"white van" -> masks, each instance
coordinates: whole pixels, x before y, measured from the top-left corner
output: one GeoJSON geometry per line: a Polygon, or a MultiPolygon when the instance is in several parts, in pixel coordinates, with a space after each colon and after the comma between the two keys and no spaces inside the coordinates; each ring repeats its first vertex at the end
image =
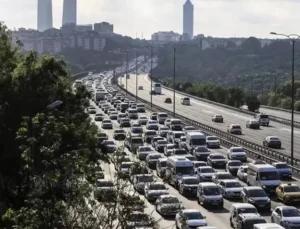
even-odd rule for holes
{"type": "Polygon", "coordinates": [[[164,124],[165,120],[168,118],[168,114],[166,113],[159,112],[157,115],[157,120],[159,123],[160,124],[164,124]]]}
{"type": "Polygon", "coordinates": [[[153,92],[154,90],[156,94],[161,94],[162,88],[160,83],[154,83],[154,85],[152,89],[153,92]]]}
{"type": "Polygon", "coordinates": [[[199,132],[187,132],[186,135],[186,147],[188,151],[188,152],[192,152],[194,148],[198,147],[199,146],[206,146],[206,137],[203,133],[199,132]]]}
{"type": "Polygon", "coordinates": [[[168,179],[168,182],[173,185],[177,186],[179,180],[184,176],[189,176],[194,175],[194,171],[193,162],[189,160],[184,157],[178,156],[169,156],[167,160],[167,166],[165,174],[168,179]]]}
{"type": "Polygon", "coordinates": [[[184,105],[188,105],[189,107],[190,103],[190,98],[186,97],[182,98],[181,99],[181,104],[184,105]]]}
{"type": "Polygon", "coordinates": [[[270,121],[270,119],[269,115],[261,113],[257,114],[255,114],[254,117],[259,123],[260,125],[264,125],[268,126],[270,121]]]}
{"type": "Polygon", "coordinates": [[[273,223],[265,223],[261,224],[257,224],[253,225],[253,229],[285,229],[285,228],[277,224],[273,223]]]}
{"type": "Polygon", "coordinates": [[[253,186],[258,186],[263,187],[263,188],[266,192],[267,193],[275,193],[276,189],[281,183],[280,177],[278,173],[278,171],[274,166],[267,164],[255,164],[251,163],[248,165],[247,176],[247,184],[253,186]]]}

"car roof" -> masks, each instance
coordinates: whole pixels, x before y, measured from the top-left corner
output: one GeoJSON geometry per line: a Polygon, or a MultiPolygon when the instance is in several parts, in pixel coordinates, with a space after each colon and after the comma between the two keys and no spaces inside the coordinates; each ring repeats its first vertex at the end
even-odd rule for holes
{"type": "Polygon", "coordinates": [[[294,209],[298,209],[296,207],[292,206],[278,206],[277,208],[282,209],[280,210],[294,209]]]}
{"type": "Polygon", "coordinates": [[[216,171],[216,175],[225,174],[232,174],[230,172],[218,171],[216,171]]]}
{"type": "Polygon", "coordinates": [[[174,198],[178,199],[178,197],[174,195],[169,194],[167,195],[160,195],[161,198],[174,198]]]}
{"type": "Polygon", "coordinates": [[[250,208],[255,208],[252,204],[248,203],[234,203],[233,202],[232,207],[239,208],[247,208],[252,207],[250,208]]]}
{"type": "Polygon", "coordinates": [[[258,186],[248,186],[243,188],[246,188],[244,189],[251,190],[263,190],[262,187],[258,186]]]}
{"type": "Polygon", "coordinates": [[[187,213],[200,212],[198,209],[183,209],[182,211],[183,213],[187,213]]]}
{"type": "Polygon", "coordinates": [[[293,183],[283,183],[279,186],[285,187],[290,186],[299,186],[297,184],[293,183]]]}
{"type": "Polygon", "coordinates": [[[234,179],[229,179],[227,180],[223,180],[224,183],[236,182],[240,182],[238,180],[234,179]]]}
{"type": "Polygon", "coordinates": [[[210,156],[216,156],[218,155],[225,156],[221,153],[211,153],[210,156]]]}
{"type": "Polygon", "coordinates": [[[217,184],[216,184],[212,182],[206,182],[198,184],[204,187],[207,187],[212,186],[217,187],[217,184]]]}

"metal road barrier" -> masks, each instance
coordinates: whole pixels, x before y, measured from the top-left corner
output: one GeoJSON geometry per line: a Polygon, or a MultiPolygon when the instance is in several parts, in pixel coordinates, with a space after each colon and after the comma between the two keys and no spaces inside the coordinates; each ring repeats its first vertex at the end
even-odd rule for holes
{"type": "MultiPolygon", "coordinates": [[[[181,115],[176,114],[176,118],[180,119],[188,125],[192,125],[197,127],[202,130],[203,133],[207,135],[213,135],[218,136],[221,144],[227,148],[235,146],[242,146],[247,154],[254,158],[258,159],[259,158],[271,164],[273,162],[279,161],[286,162],[295,174],[300,174],[300,160],[295,158],[294,161],[294,166],[290,166],[291,162],[290,156],[284,154],[266,147],[256,144],[235,136],[226,132],[225,132],[204,124],[197,121],[192,120],[181,115]]],[[[167,113],[172,116],[173,114],[172,112],[161,107],[153,104],[151,109],[150,103],[146,100],[142,99],[139,96],[139,101],[145,104],[147,109],[153,111],[159,111],[167,113]]],[[[127,91],[119,85],[117,84],[117,80],[113,78],[112,82],[115,86],[115,90],[122,91],[126,92],[127,97],[129,95],[135,99],[135,95],[131,92],[127,91]]]]}
{"type": "MultiPolygon", "coordinates": [[[[230,106],[216,102],[202,98],[185,93],[177,90],[175,90],[178,94],[192,98],[197,100],[225,108],[253,116],[254,116],[255,112],[253,112],[240,108],[238,108],[230,106]]],[[[286,119],[278,117],[268,114],[271,121],[272,121],[286,125],[291,125],[291,120],[286,119]]],[[[294,121],[294,127],[299,128],[300,128],[300,122],[294,121]]],[[[170,88],[162,85],[163,88],[173,91],[173,88],[170,88]]],[[[148,79],[151,80],[149,76],[148,75],[148,79]]]]}

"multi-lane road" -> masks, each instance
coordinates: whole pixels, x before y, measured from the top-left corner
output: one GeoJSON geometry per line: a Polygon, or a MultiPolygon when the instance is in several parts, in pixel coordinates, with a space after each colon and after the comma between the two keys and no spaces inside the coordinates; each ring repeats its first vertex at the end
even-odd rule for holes
{"type": "MultiPolygon", "coordinates": [[[[240,201],[224,200],[224,207],[222,210],[208,209],[204,208],[198,204],[196,200],[187,198],[180,195],[178,191],[174,187],[167,185],[169,189],[169,193],[174,195],[178,197],[178,198],[186,209],[199,209],[203,215],[207,217],[206,218],[208,225],[214,226],[220,229],[230,229],[229,220],[229,211],[232,203],[240,201]]],[[[172,229],[176,227],[175,226],[174,219],[164,219],[155,211],[155,207],[151,204],[142,196],[140,198],[144,199],[147,204],[146,210],[145,211],[153,216],[158,222],[160,228],[168,228],[172,229]]],[[[114,175],[115,171],[113,164],[104,164],[105,175],[106,179],[115,179],[114,175]]],[[[96,124],[102,132],[106,132],[111,140],[113,139],[113,130],[107,130],[101,129],[101,122],[96,122],[96,124]]],[[[214,150],[214,151],[219,153],[226,154],[227,150],[228,149],[223,148],[214,150]]],[[[272,201],[272,209],[279,206],[283,204],[277,201],[272,201]]],[[[114,129],[120,128],[118,122],[113,120],[113,125],[114,129]]],[[[270,222],[270,213],[263,215],[267,222],[270,222]]],[[[133,160],[137,160],[133,154],[126,149],[125,151],[131,156],[133,160]]],[[[92,103],[96,108],[98,113],[104,113],[93,103],[92,103]]],[[[146,111],[143,115],[150,116],[150,112],[146,111]]],[[[120,141],[121,142],[117,142],[118,146],[122,146],[124,142],[120,141]]],[[[128,132],[129,128],[123,128],[128,132]]],[[[94,115],[91,115],[92,121],[94,115]]],[[[247,185],[241,182],[245,186],[247,185]]],[[[155,171],[152,172],[155,174],[155,171]]]]}
{"type": "MultiPolygon", "coordinates": [[[[175,98],[175,103],[176,113],[177,113],[191,119],[224,131],[226,131],[229,124],[240,124],[243,129],[243,133],[240,137],[257,144],[262,144],[263,139],[267,136],[277,136],[281,139],[283,148],[278,150],[278,151],[290,156],[290,151],[291,131],[289,126],[275,122],[271,122],[269,126],[263,126],[258,130],[248,129],[245,125],[247,120],[253,118],[252,116],[228,109],[194,99],[191,99],[191,106],[185,106],[180,104],[180,99],[185,96],[176,93],[175,98]],[[224,118],[225,123],[216,123],[212,122],[211,117],[216,114],[221,114],[224,118]]],[[[150,93],[151,82],[146,74],[138,74],[138,86],[143,86],[143,90],[138,90],[138,96],[143,99],[150,101],[150,93]]],[[[163,88],[162,95],[152,95],[153,104],[160,106],[173,112],[173,104],[168,104],[164,103],[165,98],[170,97],[173,101],[173,91],[163,88]]],[[[131,74],[129,79],[127,79],[127,90],[135,94],[136,89],[136,74],[131,74]]],[[[294,147],[295,157],[300,158],[300,142],[294,141],[294,147]]],[[[294,133],[294,138],[297,139],[300,137],[300,129],[295,128],[294,133]]],[[[126,85],[126,80],[120,76],[119,81],[126,85]]]]}

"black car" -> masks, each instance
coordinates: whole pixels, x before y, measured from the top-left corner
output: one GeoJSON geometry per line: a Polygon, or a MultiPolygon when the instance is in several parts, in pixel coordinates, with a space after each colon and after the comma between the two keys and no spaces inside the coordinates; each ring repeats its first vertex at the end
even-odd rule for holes
{"type": "Polygon", "coordinates": [[[113,138],[116,140],[125,140],[126,136],[126,132],[122,129],[118,129],[114,131],[113,138]]]}

